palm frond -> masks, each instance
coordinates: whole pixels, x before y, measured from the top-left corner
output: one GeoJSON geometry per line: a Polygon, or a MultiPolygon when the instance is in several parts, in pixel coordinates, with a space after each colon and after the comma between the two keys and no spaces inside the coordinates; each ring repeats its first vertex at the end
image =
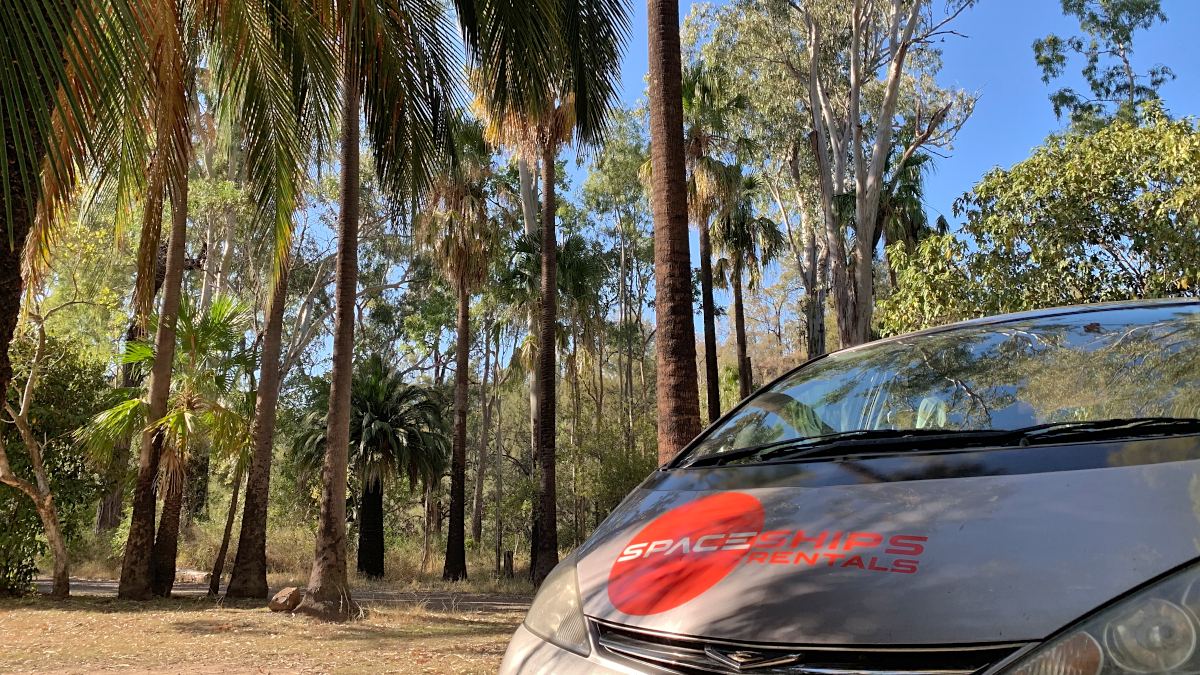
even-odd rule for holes
{"type": "MultiPolygon", "coordinates": [[[[0,199],[6,245],[13,246],[16,226],[14,208],[16,195],[23,194],[30,205],[38,203],[31,265],[38,265],[50,237],[55,215],[74,194],[78,170],[97,149],[93,122],[103,108],[101,102],[110,92],[125,90],[138,71],[128,66],[141,60],[146,50],[140,34],[144,18],[137,3],[84,0],[80,2],[23,2],[10,4],[0,15],[0,125],[7,139],[0,156],[0,199]]],[[[35,213],[20,214],[25,221],[20,227],[30,227],[35,213]]]]}
{"type": "Polygon", "coordinates": [[[138,396],[120,402],[94,416],[89,423],[75,432],[75,439],[97,466],[106,466],[110,462],[113,449],[118,443],[126,442],[145,427],[148,404],[138,396]]]}
{"type": "Polygon", "coordinates": [[[220,86],[222,124],[240,129],[246,176],[259,222],[269,225],[274,252],[272,270],[273,283],[278,280],[290,252],[293,228],[292,219],[300,198],[301,187],[311,142],[323,145],[331,135],[332,112],[336,106],[336,63],[333,33],[319,19],[310,3],[293,0],[281,2],[207,0],[203,10],[211,38],[212,59],[220,86]]]}

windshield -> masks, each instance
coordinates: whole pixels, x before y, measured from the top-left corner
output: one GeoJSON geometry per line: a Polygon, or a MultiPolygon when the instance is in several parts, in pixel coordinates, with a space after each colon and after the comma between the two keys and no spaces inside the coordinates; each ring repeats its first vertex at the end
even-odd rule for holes
{"type": "Polygon", "coordinates": [[[885,430],[944,430],[948,432],[1019,429],[1041,424],[1149,417],[1200,418],[1200,309],[1195,305],[1162,305],[1075,313],[969,327],[887,341],[828,356],[796,370],[746,401],[730,418],[712,427],[682,459],[692,461],[740,449],[856,431],[885,430]]]}

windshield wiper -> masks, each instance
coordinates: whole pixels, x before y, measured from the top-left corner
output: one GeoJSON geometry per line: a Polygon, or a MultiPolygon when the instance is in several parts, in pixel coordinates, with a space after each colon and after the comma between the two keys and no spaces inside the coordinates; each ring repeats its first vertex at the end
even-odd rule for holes
{"type": "Polygon", "coordinates": [[[1024,446],[1061,441],[1078,437],[1094,440],[1187,433],[1200,433],[1200,418],[1145,417],[1089,421],[1058,422],[1013,429],[950,430],[946,429],[894,429],[856,430],[735,449],[698,458],[678,466],[682,467],[711,467],[749,460],[764,462],[848,456],[905,450],[938,450],[987,446],[1000,447],[1016,445],[1024,446]]]}
{"type": "Polygon", "coordinates": [[[887,429],[854,430],[735,449],[697,458],[679,466],[684,467],[718,466],[752,458],[761,462],[790,458],[814,456],[832,448],[861,447],[866,446],[871,447],[905,445],[912,441],[919,441],[922,448],[965,447],[992,443],[1009,438],[1014,432],[1005,430],[887,429]]]}
{"type": "Polygon", "coordinates": [[[1067,437],[1085,437],[1089,439],[1097,439],[1193,433],[1200,433],[1200,419],[1192,418],[1157,417],[1143,417],[1139,418],[1125,418],[1091,421],[1057,422],[1019,429],[1021,433],[1020,444],[1025,445],[1054,440],[1059,441],[1067,437]]]}

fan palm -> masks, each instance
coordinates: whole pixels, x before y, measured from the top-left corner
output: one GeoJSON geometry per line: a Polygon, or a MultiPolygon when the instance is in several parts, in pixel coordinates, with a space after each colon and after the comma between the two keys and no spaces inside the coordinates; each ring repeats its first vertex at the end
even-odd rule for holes
{"type": "MultiPolygon", "coordinates": [[[[359,529],[357,569],[368,577],[382,577],[384,573],[384,556],[383,499],[386,482],[398,476],[406,476],[412,489],[418,482],[436,480],[444,470],[447,461],[448,431],[445,421],[445,403],[436,389],[406,384],[398,373],[379,355],[372,355],[357,370],[353,379],[353,386],[348,456],[361,488],[358,517],[359,529]]],[[[306,421],[306,429],[296,439],[292,449],[294,462],[301,468],[314,472],[321,466],[328,451],[326,419],[327,411],[311,412],[306,421]]]]}
{"type": "Polygon", "coordinates": [[[714,421],[721,415],[720,392],[717,357],[710,229],[710,219],[728,200],[728,195],[739,188],[740,174],[730,179],[731,173],[718,157],[722,152],[734,150],[739,143],[730,136],[733,115],[745,107],[744,96],[730,93],[732,86],[724,72],[701,61],[688,67],[683,74],[683,103],[685,156],[688,170],[687,194],[689,216],[699,235],[700,277],[704,333],[707,409],[709,421],[714,421]]]}
{"type": "MultiPolygon", "coordinates": [[[[218,455],[235,455],[244,444],[248,422],[239,387],[243,375],[250,366],[247,353],[238,345],[249,323],[246,310],[226,296],[217,296],[203,315],[186,299],[180,306],[173,367],[172,387],[164,414],[155,418],[149,400],[150,389],[130,392],[133,396],[98,414],[79,434],[80,439],[94,456],[107,456],[121,441],[143,433],[151,433],[162,450],[156,478],[164,488],[162,519],[151,557],[151,590],[155,595],[168,596],[174,583],[179,521],[186,477],[185,465],[191,446],[202,441],[218,455]]],[[[145,343],[134,342],[127,346],[125,361],[136,367],[148,367],[158,360],[153,349],[145,343]]]]}
{"type": "Polygon", "coordinates": [[[465,496],[468,399],[469,388],[470,300],[473,291],[484,279],[499,235],[498,228],[489,220],[488,205],[492,151],[484,139],[482,126],[476,120],[458,119],[455,124],[456,163],[449,164],[431,180],[426,208],[415,220],[416,240],[440,266],[447,280],[455,290],[457,305],[457,332],[454,398],[454,421],[449,520],[444,576],[448,581],[467,578],[465,546],[465,496]]]}
{"type": "MultiPolygon", "coordinates": [[[[724,287],[732,288],[734,304],[734,318],[739,378],[739,393],[742,399],[749,396],[753,389],[752,373],[747,352],[743,297],[743,277],[750,290],[761,284],[762,270],[782,252],[786,240],[778,224],[768,218],[756,216],[754,212],[753,199],[760,186],[758,180],[751,175],[742,177],[740,188],[732,197],[731,202],[716,222],[713,232],[716,247],[723,257],[716,264],[716,275],[724,287]]],[[[742,170],[735,165],[734,170],[740,175],[742,170]]]]}

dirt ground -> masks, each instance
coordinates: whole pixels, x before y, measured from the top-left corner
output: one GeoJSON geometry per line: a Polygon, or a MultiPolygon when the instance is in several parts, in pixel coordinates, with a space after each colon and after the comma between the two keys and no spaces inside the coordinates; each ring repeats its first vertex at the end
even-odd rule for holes
{"type": "Polygon", "coordinates": [[[394,594],[369,591],[363,600],[368,607],[365,618],[343,624],[326,623],[300,616],[272,613],[258,604],[221,604],[195,595],[143,603],[118,601],[102,588],[60,603],[39,595],[22,598],[0,598],[0,672],[84,673],[118,671],[126,673],[174,672],[201,673],[335,673],[368,672],[415,673],[495,673],[509,637],[522,618],[528,598],[471,594],[405,592],[394,594]]]}

